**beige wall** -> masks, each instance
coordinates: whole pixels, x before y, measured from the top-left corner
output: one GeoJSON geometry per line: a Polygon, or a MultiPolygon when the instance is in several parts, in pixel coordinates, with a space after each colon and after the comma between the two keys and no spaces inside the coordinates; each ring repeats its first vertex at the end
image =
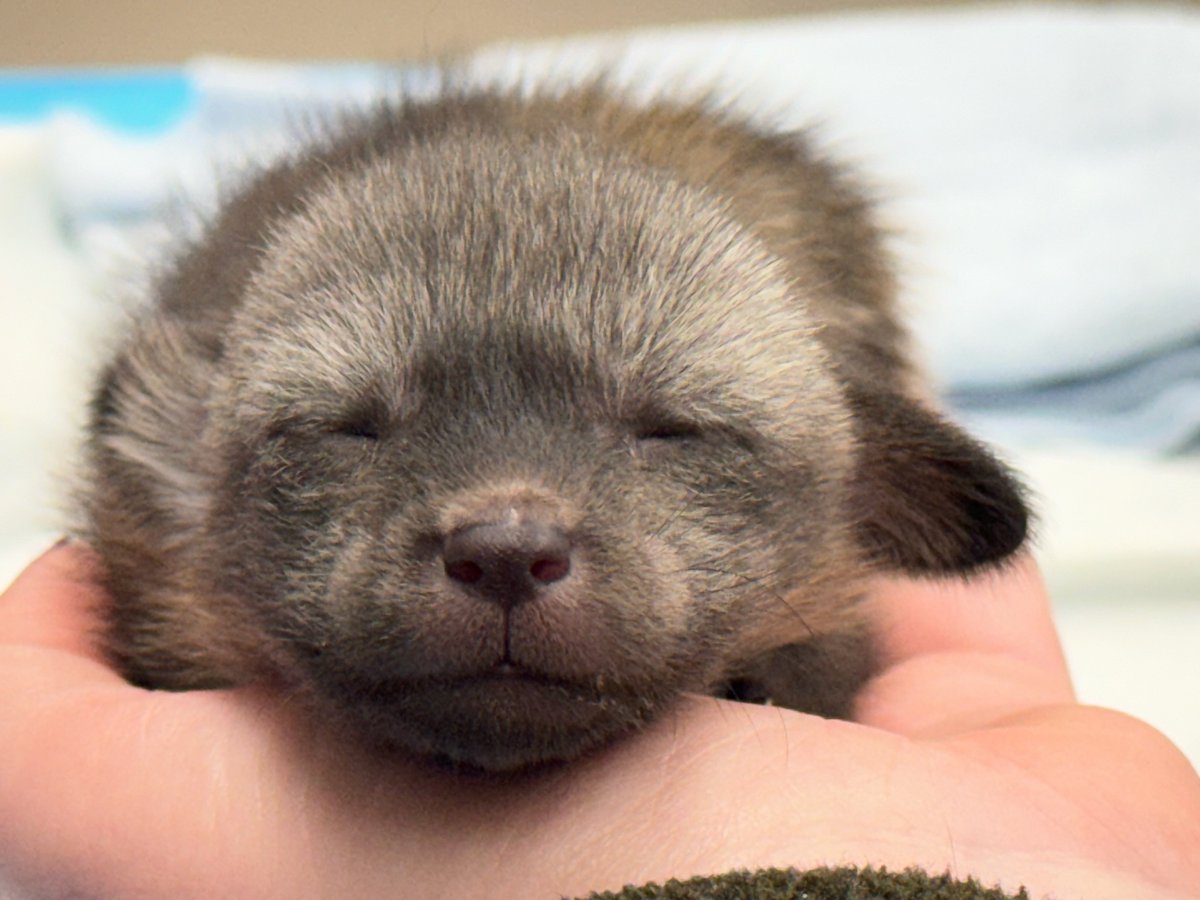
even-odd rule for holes
{"type": "Polygon", "coordinates": [[[797,14],[860,7],[900,7],[908,5],[947,5],[955,0],[590,0],[344,0],[340,2],[243,0],[0,0],[0,66],[172,63],[203,52],[282,58],[391,58],[427,55],[503,38],[549,36],[584,31],[619,29],[638,25],[797,14]]]}

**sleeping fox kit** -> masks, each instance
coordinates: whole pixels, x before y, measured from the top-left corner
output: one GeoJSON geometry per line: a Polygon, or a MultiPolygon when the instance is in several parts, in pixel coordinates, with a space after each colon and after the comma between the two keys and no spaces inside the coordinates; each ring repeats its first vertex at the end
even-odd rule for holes
{"type": "Polygon", "coordinates": [[[861,593],[874,572],[964,573],[1005,559],[1024,543],[1027,511],[1014,478],[982,447],[928,407],[895,311],[893,273],[868,199],[852,177],[798,134],[772,134],[702,104],[629,104],[604,87],[590,86],[552,94],[459,88],[359,115],[246,180],[158,277],[152,298],[105,369],[92,401],[82,535],[102,554],[113,601],[106,639],[113,659],[133,684],[180,691],[266,681],[366,743],[476,769],[508,771],[569,759],[647,722],[683,692],[704,692],[844,718],[874,662],[861,593]]]}

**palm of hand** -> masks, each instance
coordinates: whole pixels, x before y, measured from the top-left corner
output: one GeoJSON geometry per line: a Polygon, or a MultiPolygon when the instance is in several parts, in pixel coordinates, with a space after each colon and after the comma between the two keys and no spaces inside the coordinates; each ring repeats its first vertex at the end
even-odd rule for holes
{"type": "Polygon", "coordinates": [[[67,547],[43,556],[0,601],[0,876],[40,896],[78,892],[101,896],[552,896],[745,867],[872,863],[898,869],[911,865],[1059,895],[1120,896],[1183,895],[1200,882],[1200,780],[1180,753],[1152,729],[1120,714],[1076,705],[1035,566],[1028,560],[967,584],[880,583],[874,595],[889,666],[862,697],[857,723],[835,722],[773,708],[694,697],[644,732],[573,765],[505,782],[450,775],[404,761],[371,759],[308,723],[285,703],[254,689],[162,695],[129,687],[96,655],[89,637],[102,596],[86,580],[87,554],[67,547]]]}

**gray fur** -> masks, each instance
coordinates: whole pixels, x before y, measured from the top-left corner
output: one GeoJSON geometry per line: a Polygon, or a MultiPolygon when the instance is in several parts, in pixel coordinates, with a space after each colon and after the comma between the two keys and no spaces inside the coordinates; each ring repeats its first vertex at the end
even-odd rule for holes
{"type": "Polygon", "coordinates": [[[703,106],[628,108],[597,87],[554,98],[462,91],[428,102],[399,104],[344,125],[242,187],[159,281],[154,304],[118,352],[93,400],[86,535],[105,558],[115,600],[108,640],[115,660],[136,684],[175,690],[271,680],[373,742],[485,769],[507,770],[574,756],[647,720],[684,691],[728,693],[843,717],[873,665],[860,594],[864,577],[882,566],[920,572],[966,571],[1005,558],[1025,539],[1025,507],[1011,478],[983,449],[921,406],[903,331],[894,317],[891,269],[862,190],[799,135],[767,135],[703,106]],[[571,572],[525,603],[497,604],[450,577],[441,557],[448,535],[508,517],[568,536],[571,572]]]}

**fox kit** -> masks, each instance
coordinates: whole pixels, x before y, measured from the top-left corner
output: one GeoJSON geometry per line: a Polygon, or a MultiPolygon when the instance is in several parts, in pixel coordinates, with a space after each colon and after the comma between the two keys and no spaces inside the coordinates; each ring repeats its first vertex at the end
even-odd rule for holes
{"type": "Polygon", "coordinates": [[[273,682],[369,743],[497,772],[571,758],[644,722],[686,691],[762,700],[827,716],[846,716],[874,661],[861,595],[866,577],[877,572],[964,573],[1008,558],[1026,539],[1026,508],[1014,479],[984,448],[929,409],[895,310],[893,273],[868,199],[852,177],[798,134],[770,134],[705,105],[629,105],[601,86],[548,95],[464,88],[362,114],[247,180],[157,280],[154,297],[108,364],[92,401],[84,534],[103,556],[114,601],[107,639],[112,656],[132,683],[171,690],[273,682]]]}

